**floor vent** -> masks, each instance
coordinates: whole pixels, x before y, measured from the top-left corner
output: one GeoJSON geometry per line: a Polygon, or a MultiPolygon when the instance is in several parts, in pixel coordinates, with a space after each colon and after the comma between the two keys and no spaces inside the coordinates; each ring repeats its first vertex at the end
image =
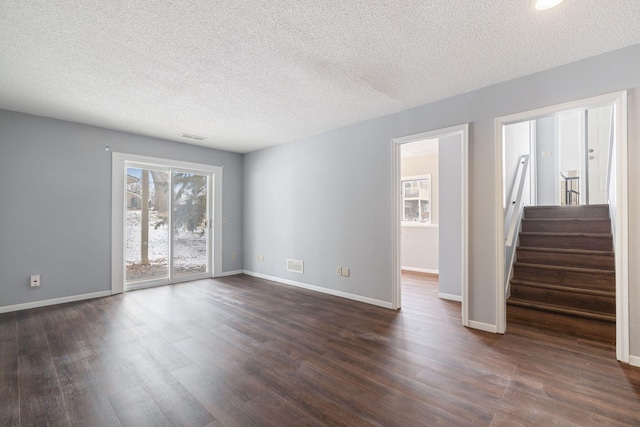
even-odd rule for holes
{"type": "Polygon", "coordinates": [[[287,259],[287,270],[292,272],[303,273],[304,267],[304,263],[302,262],[304,261],[287,259]]]}

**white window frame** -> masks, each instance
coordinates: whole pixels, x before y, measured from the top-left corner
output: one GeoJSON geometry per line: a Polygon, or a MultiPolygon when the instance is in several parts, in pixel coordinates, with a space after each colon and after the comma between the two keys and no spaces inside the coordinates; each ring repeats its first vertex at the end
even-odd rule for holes
{"type": "Polygon", "coordinates": [[[432,181],[431,174],[421,174],[423,175],[407,176],[401,178],[401,188],[400,192],[402,200],[402,227],[433,227],[432,220],[433,212],[432,193],[433,195],[432,186],[432,181]],[[429,197],[428,201],[429,205],[429,218],[428,222],[413,221],[404,219],[404,209],[405,205],[404,188],[404,183],[407,181],[420,181],[423,180],[429,180],[429,197]]]}

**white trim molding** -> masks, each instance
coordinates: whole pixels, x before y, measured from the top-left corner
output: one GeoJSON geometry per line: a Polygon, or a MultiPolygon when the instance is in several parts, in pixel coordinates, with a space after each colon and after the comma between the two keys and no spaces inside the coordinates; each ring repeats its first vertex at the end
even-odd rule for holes
{"type": "Polygon", "coordinates": [[[630,354],[629,359],[629,364],[633,366],[640,367],[640,357],[636,356],[631,356],[630,354]]]}
{"type": "Polygon", "coordinates": [[[439,224],[423,223],[422,223],[415,221],[402,221],[401,227],[412,228],[410,227],[418,228],[439,228],[439,224]]]}
{"type": "Polygon", "coordinates": [[[627,99],[629,93],[625,90],[551,106],[495,118],[495,149],[496,241],[496,333],[506,333],[505,258],[503,175],[504,171],[503,156],[503,126],[524,121],[537,119],[570,110],[595,108],[610,105],[614,107],[616,130],[615,134],[616,182],[616,215],[614,219],[617,228],[614,243],[616,270],[616,356],[618,360],[629,363],[629,343],[630,337],[629,320],[629,308],[628,235],[629,231],[628,216],[628,180],[627,99]]]}
{"type": "Polygon", "coordinates": [[[429,269],[414,267],[402,266],[401,269],[403,271],[415,272],[420,273],[425,273],[430,274],[439,275],[439,270],[433,269],[429,269]]]}
{"type": "Polygon", "coordinates": [[[232,271],[222,272],[216,275],[215,277],[225,277],[243,274],[245,272],[242,270],[234,270],[236,271],[232,271]]]}
{"type": "Polygon", "coordinates": [[[439,291],[438,296],[441,299],[443,299],[458,302],[462,302],[462,297],[458,295],[453,295],[451,294],[441,293],[439,291]]]}
{"type": "Polygon", "coordinates": [[[305,289],[330,295],[365,303],[389,309],[393,308],[392,303],[362,296],[326,288],[301,282],[281,278],[267,275],[246,270],[242,273],[255,277],[283,284],[305,289]]]}
{"type": "Polygon", "coordinates": [[[471,328],[491,333],[497,333],[497,329],[496,325],[489,324],[470,320],[469,323],[468,327],[471,328]]]}
{"type": "Polygon", "coordinates": [[[618,360],[629,363],[630,359],[630,318],[629,305],[630,299],[629,292],[629,221],[628,214],[629,210],[628,191],[628,132],[627,91],[622,91],[615,100],[614,109],[616,128],[615,136],[616,152],[616,219],[617,228],[614,238],[615,265],[616,275],[616,355],[618,360]]]}
{"type": "Polygon", "coordinates": [[[80,301],[111,296],[113,292],[109,291],[103,291],[99,292],[77,295],[33,302],[1,307],[0,308],[0,313],[5,313],[37,308],[80,301]]]}
{"type": "Polygon", "coordinates": [[[462,325],[470,326],[468,316],[469,311],[468,268],[468,229],[469,217],[468,212],[469,198],[468,169],[469,123],[393,139],[391,142],[392,174],[391,180],[392,184],[392,222],[391,226],[392,234],[392,309],[399,309],[401,305],[401,240],[402,217],[401,168],[401,145],[426,139],[441,138],[456,135],[460,135],[462,139],[461,158],[462,177],[461,178],[462,188],[460,193],[462,210],[461,215],[463,225],[461,245],[462,249],[462,256],[460,262],[460,267],[462,279],[462,293],[461,297],[462,307],[462,325]]]}

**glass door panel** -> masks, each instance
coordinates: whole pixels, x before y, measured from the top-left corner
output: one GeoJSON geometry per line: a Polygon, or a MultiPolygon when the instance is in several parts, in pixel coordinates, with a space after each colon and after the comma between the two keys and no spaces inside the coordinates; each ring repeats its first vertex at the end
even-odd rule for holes
{"type": "Polygon", "coordinates": [[[210,272],[209,255],[209,226],[208,222],[209,216],[208,208],[209,204],[209,175],[173,170],[172,175],[172,183],[173,189],[172,193],[173,251],[173,277],[182,277],[210,272]]]}
{"type": "Polygon", "coordinates": [[[125,263],[126,268],[125,283],[164,279],[169,279],[169,213],[168,209],[169,191],[169,170],[154,170],[142,168],[128,167],[126,171],[126,180],[125,263]]]}

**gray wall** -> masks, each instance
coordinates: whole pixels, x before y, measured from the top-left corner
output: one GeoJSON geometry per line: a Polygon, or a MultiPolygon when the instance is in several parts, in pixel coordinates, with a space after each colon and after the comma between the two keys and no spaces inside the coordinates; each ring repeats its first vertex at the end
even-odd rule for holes
{"type": "Polygon", "coordinates": [[[439,266],[439,292],[451,296],[462,297],[462,273],[461,266],[463,257],[462,252],[463,225],[462,210],[462,135],[455,135],[441,138],[439,142],[440,200],[440,213],[439,266]]]}
{"type": "Polygon", "coordinates": [[[103,148],[108,145],[114,151],[217,165],[224,164],[223,179],[223,214],[228,218],[223,227],[223,271],[242,270],[242,217],[243,159],[241,155],[71,123],[0,110],[0,307],[111,290],[111,154],[103,148]],[[30,289],[28,282],[29,274],[41,273],[42,285],[41,289],[30,289]],[[236,262],[230,259],[231,252],[236,252],[240,258],[236,262]]]}
{"type": "Polygon", "coordinates": [[[385,118],[318,136],[295,143],[283,145],[245,155],[245,270],[362,296],[381,301],[391,301],[391,286],[381,286],[381,281],[389,285],[391,276],[390,258],[391,226],[391,185],[390,138],[402,134],[403,130],[397,119],[385,118]],[[305,271],[303,275],[286,271],[286,258],[304,260],[305,271]],[[336,265],[351,268],[351,278],[336,276],[336,265]],[[257,262],[256,255],[264,255],[264,262],[257,262]],[[371,143],[382,139],[388,144],[371,143]]]}
{"type": "Polygon", "coordinates": [[[559,167],[557,163],[555,117],[553,116],[536,120],[536,150],[537,180],[537,205],[558,205],[559,178],[559,167]],[[550,155],[543,157],[542,152],[549,152],[550,155]]]}
{"type": "MultiPolygon", "coordinates": [[[[627,48],[531,75],[284,145],[248,154],[245,159],[245,269],[391,302],[392,260],[391,207],[391,139],[470,122],[470,200],[469,315],[471,320],[496,325],[496,217],[503,212],[496,193],[494,121],[496,117],[629,88],[629,162],[632,166],[640,161],[640,138],[637,121],[640,98],[640,44],[627,48]],[[297,257],[305,260],[308,269],[303,276],[285,272],[285,257],[297,257]],[[351,266],[352,278],[335,277],[335,265],[351,266]],[[264,253],[265,263],[256,262],[255,255],[264,253]]],[[[640,257],[640,168],[630,167],[630,261],[640,257]]],[[[630,262],[632,354],[640,355],[640,273],[638,263],[630,262]]]]}

